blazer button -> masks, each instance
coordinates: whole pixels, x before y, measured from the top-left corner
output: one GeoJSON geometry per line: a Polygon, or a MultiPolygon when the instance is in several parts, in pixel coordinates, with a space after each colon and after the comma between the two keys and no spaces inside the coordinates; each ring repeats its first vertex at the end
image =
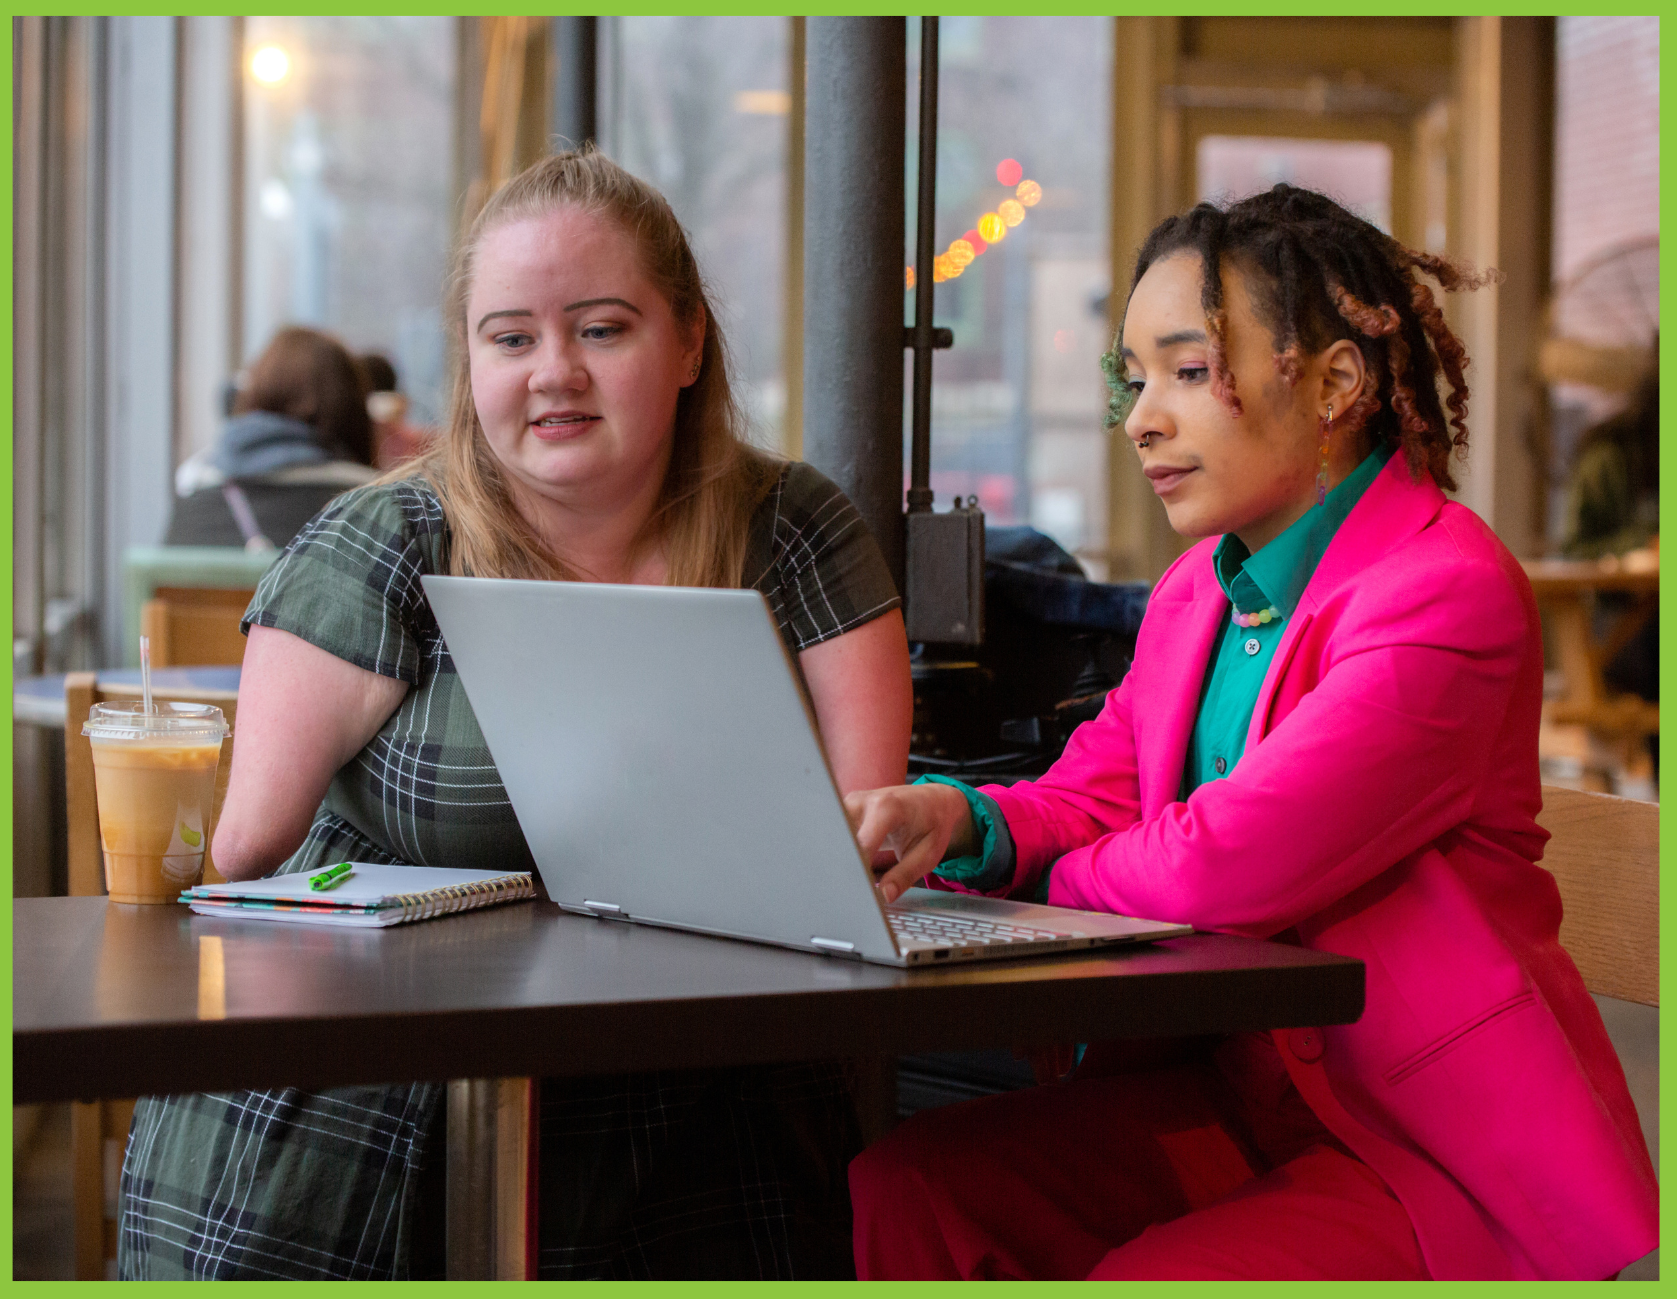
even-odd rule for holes
{"type": "Polygon", "coordinates": [[[1297,1059],[1304,1063],[1313,1063],[1322,1057],[1325,1047],[1324,1033],[1320,1028],[1295,1028],[1289,1032],[1288,1043],[1290,1049],[1297,1059]]]}

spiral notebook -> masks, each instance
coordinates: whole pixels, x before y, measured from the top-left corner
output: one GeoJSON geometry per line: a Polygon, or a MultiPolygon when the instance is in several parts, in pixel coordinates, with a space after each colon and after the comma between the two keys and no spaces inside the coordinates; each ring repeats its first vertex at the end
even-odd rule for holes
{"type": "Polygon", "coordinates": [[[181,898],[195,913],[298,923],[367,927],[385,927],[535,897],[531,873],[505,873],[351,862],[352,870],[330,889],[315,891],[310,886],[311,872],[279,875],[251,881],[197,886],[182,893],[181,898]]]}

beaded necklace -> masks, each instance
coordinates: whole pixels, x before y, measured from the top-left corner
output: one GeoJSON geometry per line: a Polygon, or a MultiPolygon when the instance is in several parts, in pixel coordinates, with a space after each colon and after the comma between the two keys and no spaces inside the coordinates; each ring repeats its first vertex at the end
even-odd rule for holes
{"type": "Polygon", "coordinates": [[[1268,623],[1281,617],[1280,611],[1275,605],[1271,605],[1265,609],[1249,613],[1242,613],[1236,608],[1233,613],[1233,621],[1238,625],[1244,628],[1249,628],[1268,623]]]}

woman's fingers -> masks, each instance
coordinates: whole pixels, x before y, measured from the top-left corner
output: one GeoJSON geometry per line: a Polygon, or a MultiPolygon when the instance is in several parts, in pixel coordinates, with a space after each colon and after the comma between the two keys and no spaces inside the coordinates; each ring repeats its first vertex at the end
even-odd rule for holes
{"type": "MultiPolygon", "coordinates": [[[[886,902],[892,902],[939,863],[950,838],[942,786],[898,786],[850,794],[843,801],[863,856],[878,869],[889,866],[877,883],[886,902]]],[[[955,795],[964,812],[965,802],[955,795]]]]}
{"type": "Polygon", "coordinates": [[[896,846],[895,837],[899,834],[903,818],[902,810],[891,796],[896,790],[887,788],[853,793],[844,798],[846,812],[865,860],[879,864],[882,849],[896,846]]]}
{"type": "Polygon", "coordinates": [[[881,877],[877,885],[886,904],[892,903],[908,888],[913,886],[937,865],[942,856],[942,845],[931,836],[923,836],[901,856],[901,860],[881,877]]]}

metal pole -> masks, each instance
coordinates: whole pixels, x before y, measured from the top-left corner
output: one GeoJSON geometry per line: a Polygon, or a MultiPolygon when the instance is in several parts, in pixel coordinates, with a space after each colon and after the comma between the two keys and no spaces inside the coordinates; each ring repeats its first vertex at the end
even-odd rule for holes
{"type": "Polygon", "coordinates": [[[495,1207],[496,1099],[494,1079],[452,1080],[447,1087],[447,1151],[445,1271],[449,1280],[492,1280],[495,1276],[495,1207]]]}
{"type": "Polygon", "coordinates": [[[782,452],[791,459],[803,458],[804,237],[805,117],[806,18],[802,16],[789,17],[789,54],[788,85],[791,100],[787,137],[786,170],[786,227],[785,282],[783,296],[782,372],[787,386],[782,428],[782,452]]]}
{"type": "Polygon", "coordinates": [[[598,18],[589,16],[553,17],[555,67],[553,113],[553,130],[567,148],[580,148],[586,141],[597,141],[597,84],[598,18]]]}
{"type": "Polygon", "coordinates": [[[904,580],[904,530],[902,481],[904,178],[906,67],[906,19],[812,17],[807,20],[805,171],[805,333],[803,421],[805,458],[844,489],[874,534],[900,590],[904,580]]]}
{"type": "Polygon", "coordinates": [[[921,18],[918,175],[913,387],[911,433],[911,484],[906,498],[910,513],[931,511],[934,495],[929,486],[931,390],[933,350],[936,158],[938,94],[938,17],[921,18]]]}

